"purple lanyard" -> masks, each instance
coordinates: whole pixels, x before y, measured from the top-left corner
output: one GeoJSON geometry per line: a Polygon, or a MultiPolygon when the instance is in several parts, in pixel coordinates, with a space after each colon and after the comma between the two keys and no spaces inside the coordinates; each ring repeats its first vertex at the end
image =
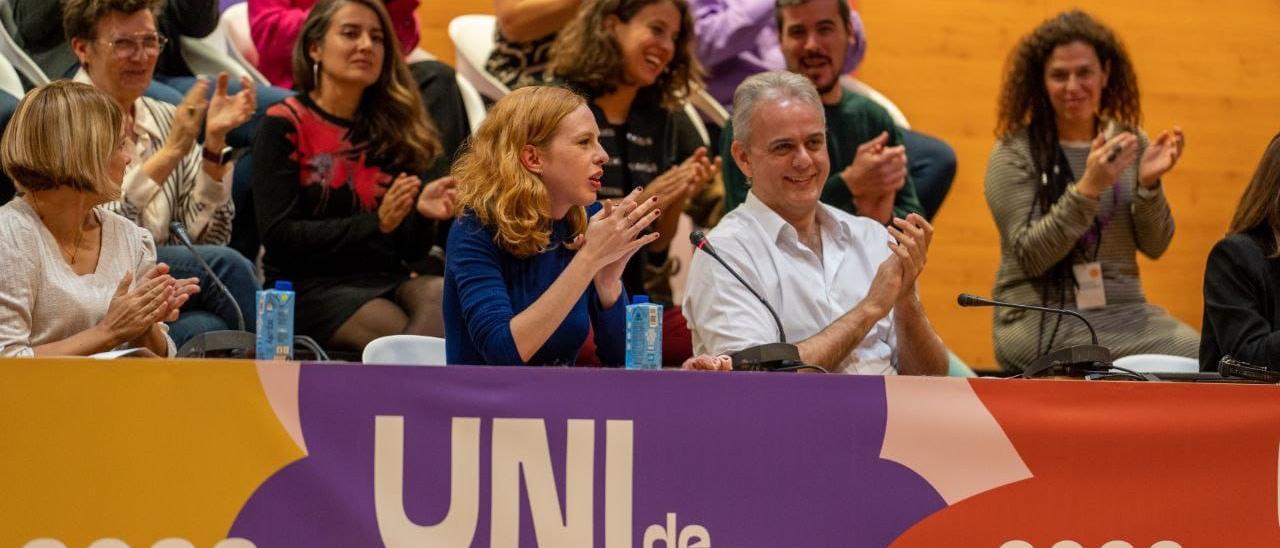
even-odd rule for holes
{"type": "Polygon", "coordinates": [[[1081,249],[1086,252],[1090,246],[1094,246],[1094,251],[1091,261],[1096,261],[1099,255],[1100,251],[1102,233],[1114,218],[1115,214],[1119,207],[1119,201],[1118,196],[1121,190],[1120,182],[1118,181],[1112,185],[1112,199],[1113,205],[1110,211],[1104,213],[1100,211],[1094,222],[1094,226],[1083,234],[1078,244],[1081,249]]]}

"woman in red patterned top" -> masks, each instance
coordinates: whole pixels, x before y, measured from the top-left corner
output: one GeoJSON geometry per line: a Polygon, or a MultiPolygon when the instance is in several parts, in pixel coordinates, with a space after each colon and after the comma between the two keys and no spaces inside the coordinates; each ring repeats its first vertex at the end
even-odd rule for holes
{"type": "Polygon", "coordinates": [[[455,182],[445,175],[449,166],[393,35],[390,18],[380,0],[322,0],[312,10],[294,47],[293,67],[296,96],[270,107],[254,144],[253,186],[258,225],[266,249],[264,265],[269,283],[280,278],[292,281],[297,292],[295,329],[331,348],[358,350],[376,337],[402,333],[439,335],[442,331],[439,276],[414,276],[408,265],[425,257],[431,248],[435,222],[452,216],[455,182]]]}

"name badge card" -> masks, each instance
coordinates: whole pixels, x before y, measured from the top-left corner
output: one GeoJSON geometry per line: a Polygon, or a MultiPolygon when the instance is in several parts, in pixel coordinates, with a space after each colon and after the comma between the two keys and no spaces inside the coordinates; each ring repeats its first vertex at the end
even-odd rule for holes
{"type": "Polygon", "coordinates": [[[1073,273],[1077,283],[1076,294],[1076,304],[1078,310],[1086,310],[1100,308],[1106,305],[1105,289],[1103,283],[1101,262],[1091,262],[1073,265],[1073,273]]]}

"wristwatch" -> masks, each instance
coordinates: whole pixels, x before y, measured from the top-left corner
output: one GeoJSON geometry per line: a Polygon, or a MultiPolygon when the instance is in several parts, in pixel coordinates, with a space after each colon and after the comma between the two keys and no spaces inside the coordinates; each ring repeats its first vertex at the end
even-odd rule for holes
{"type": "Polygon", "coordinates": [[[224,165],[230,161],[231,157],[232,147],[224,147],[218,152],[212,151],[206,147],[202,147],[202,156],[204,160],[215,164],[216,165],[224,165]]]}

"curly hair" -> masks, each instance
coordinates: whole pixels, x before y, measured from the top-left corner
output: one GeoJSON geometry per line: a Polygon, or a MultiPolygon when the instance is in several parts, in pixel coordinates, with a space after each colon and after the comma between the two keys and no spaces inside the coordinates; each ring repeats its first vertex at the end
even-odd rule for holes
{"type": "MultiPolygon", "coordinates": [[[[1045,83],[1046,64],[1055,49],[1061,46],[1079,42],[1092,47],[1103,69],[1108,72],[1107,82],[1101,92],[1098,116],[1132,127],[1139,126],[1141,116],[1137,78],[1126,49],[1113,31],[1083,11],[1072,10],[1047,19],[1021,40],[1008,57],[998,105],[997,137],[1005,141],[1026,130],[1033,170],[1044,175],[1036,184],[1035,199],[1028,211],[1027,222],[1032,222],[1034,211],[1048,212],[1064,193],[1070,182],[1066,173],[1051,168],[1057,166],[1061,156],[1056,116],[1045,83]]],[[[1073,257],[1070,253],[1039,277],[1041,305],[1050,306],[1050,294],[1057,288],[1058,307],[1064,305],[1069,290],[1073,257]]],[[[1061,315],[1056,320],[1045,351],[1053,347],[1061,320],[1061,315]]],[[[1038,341],[1044,339],[1046,325],[1042,314],[1038,341]]]]}
{"type": "MultiPolygon", "coordinates": [[[[523,259],[549,249],[552,222],[548,192],[542,180],[524,167],[518,156],[527,144],[542,148],[549,145],[563,119],[587,101],[568,89],[546,86],[529,86],[514,90],[495,104],[468,143],[452,168],[452,174],[458,181],[458,210],[473,213],[483,226],[494,228],[494,243],[511,254],[523,259]]],[[[585,208],[576,205],[567,213],[572,235],[585,231],[587,220],[585,208]]]]}
{"type": "Polygon", "coordinates": [[[605,29],[605,19],[612,15],[627,23],[644,8],[662,1],[670,2],[680,14],[680,28],[675,40],[674,57],[653,85],[661,91],[662,107],[672,111],[678,110],[692,93],[694,87],[701,85],[704,72],[694,52],[695,42],[692,16],[686,0],[591,0],[582,6],[577,15],[560,33],[551,48],[548,74],[579,88],[593,98],[615,92],[618,83],[625,80],[623,54],[619,45],[611,33],[605,29]]]}
{"type": "MultiPolygon", "coordinates": [[[[1139,127],[1141,119],[1140,98],[1136,74],[1125,47],[1112,30],[1083,11],[1073,9],[1046,20],[1022,39],[1008,57],[998,106],[997,137],[1004,139],[1026,129],[1036,170],[1043,171],[1056,162],[1058,137],[1055,114],[1045,84],[1045,65],[1057,47],[1077,42],[1093,47],[1102,67],[1109,72],[1106,84],[1101,93],[1098,116],[1132,127],[1139,127]]],[[[1040,203],[1046,210],[1060,197],[1066,185],[1054,185],[1046,192],[1041,192],[1040,203]]]]}
{"type": "Polygon", "coordinates": [[[309,53],[313,45],[322,42],[337,11],[348,3],[366,6],[376,14],[384,34],[384,57],[378,81],[365,89],[360,101],[352,130],[351,141],[369,144],[370,157],[420,173],[427,171],[444,150],[437,132],[427,113],[394,34],[394,27],[382,0],[321,0],[311,10],[300,31],[293,50],[292,65],[294,88],[299,94],[307,94],[319,88],[317,61],[312,59],[309,53]]]}

